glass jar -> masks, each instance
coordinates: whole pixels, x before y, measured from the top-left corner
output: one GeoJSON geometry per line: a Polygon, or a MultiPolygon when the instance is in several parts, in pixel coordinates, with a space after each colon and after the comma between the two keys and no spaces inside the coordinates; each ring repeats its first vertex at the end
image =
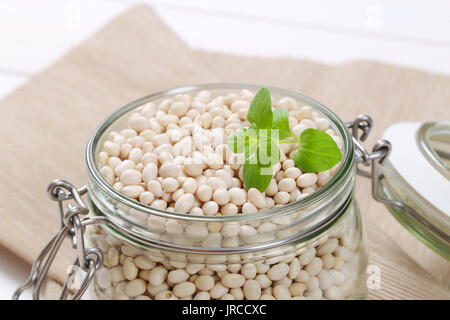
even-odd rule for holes
{"type": "Polygon", "coordinates": [[[141,105],[179,94],[195,94],[202,90],[208,90],[216,95],[238,92],[245,88],[256,92],[259,86],[243,84],[215,84],[183,87],[164,91],[144,97],[121,108],[102,122],[88,142],[86,154],[88,173],[87,188],[91,215],[108,221],[107,225],[90,226],[86,232],[88,244],[103,250],[103,266],[96,273],[91,286],[91,297],[101,299],[287,299],[324,299],[364,298],[366,294],[365,272],[367,261],[360,214],[354,195],[356,167],[354,144],[345,124],[331,111],[316,101],[291,91],[267,87],[275,98],[290,97],[301,105],[309,105],[329,121],[331,127],[341,139],[343,156],[341,162],[332,178],[323,186],[305,198],[285,206],[253,213],[228,216],[205,216],[181,214],[150,207],[124,196],[107,183],[101,175],[98,157],[101,147],[111,132],[126,127],[127,116],[141,105]]]}
{"type": "Polygon", "coordinates": [[[391,225],[386,232],[410,257],[444,286],[450,288],[450,204],[448,197],[450,190],[450,120],[440,120],[421,123],[405,122],[397,123],[386,129],[384,136],[397,146],[383,166],[379,184],[380,195],[386,199],[394,199],[408,204],[410,210],[400,207],[387,205],[388,209],[400,225],[391,225]],[[415,170],[411,168],[420,168],[420,170],[415,170]]]}

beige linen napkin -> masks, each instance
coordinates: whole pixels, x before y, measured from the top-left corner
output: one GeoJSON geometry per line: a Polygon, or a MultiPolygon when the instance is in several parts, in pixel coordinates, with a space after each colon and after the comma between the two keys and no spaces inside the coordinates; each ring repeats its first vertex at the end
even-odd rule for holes
{"type": "MultiPolygon", "coordinates": [[[[0,130],[3,137],[0,178],[0,243],[29,262],[33,261],[40,250],[57,229],[55,204],[48,200],[45,192],[46,186],[52,179],[63,178],[79,186],[85,183],[84,148],[90,135],[101,120],[117,108],[130,101],[155,91],[185,84],[224,81],[249,82],[291,88],[317,99],[332,109],[346,121],[361,113],[369,113],[375,119],[375,129],[367,145],[371,145],[388,124],[401,120],[419,120],[445,116],[444,103],[450,99],[450,79],[442,76],[370,62],[356,62],[338,66],[327,66],[305,61],[289,59],[266,59],[246,58],[191,51],[145,6],[137,6],[115,19],[99,32],[0,102],[3,123],[0,130]]],[[[358,198],[367,226],[366,233],[371,252],[370,263],[380,266],[382,273],[382,290],[370,290],[370,298],[449,298],[449,293],[381,231],[380,227],[389,228],[392,223],[386,209],[372,201],[366,180],[358,184],[358,198]]],[[[67,244],[57,258],[50,275],[61,282],[65,277],[65,270],[73,259],[72,249],[67,244]]]]}

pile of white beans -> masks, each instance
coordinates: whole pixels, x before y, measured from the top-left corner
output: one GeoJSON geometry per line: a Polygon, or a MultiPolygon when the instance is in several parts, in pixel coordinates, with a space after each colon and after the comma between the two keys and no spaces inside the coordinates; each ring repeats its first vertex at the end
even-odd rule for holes
{"type": "MultiPolygon", "coordinates": [[[[209,91],[202,91],[195,97],[185,94],[162,100],[159,104],[151,102],[139,107],[129,117],[129,127],[117,132],[111,132],[98,157],[101,166],[101,173],[107,182],[124,195],[137,200],[149,206],[174,212],[198,215],[232,215],[242,213],[251,213],[295,202],[310,194],[326,183],[334,173],[337,168],[317,173],[304,173],[296,167],[293,158],[299,144],[281,144],[281,162],[273,167],[274,177],[264,194],[255,189],[246,190],[243,185],[243,154],[233,154],[227,145],[227,137],[240,128],[249,126],[246,116],[254,94],[245,88],[239,95],[234,93],[224,96],[213,97],[209,91]]],[[[272,102],[276,108],[282,108],[288,111],[291,131],[298,136],[304,129],[313,128],[327,132],[341,148],[342,141],[329,126],[329,121],[308,106],[299,107],[297,102],[288,96],[272,102]]]]}
{"type": "Polygon", "coordinates": [[[361,263],[364,259],[364,253],[360,247],[360,241],[358,229],[354,227],[354,217],[351,212],[343,223],[314,242],[291,245],[256,253],[216,255],[173,253],[140,248],[124,242],[109,234],[100,227],[89,230],[89,244],[99,247],[104,253],[104,267],[97,271],[92,292],[93,298],[102,299],[174,300],[178,299],[209,300],[240,300],[331,299],[356,298],[361,284],[361,263]]]}
{"type": "MultiPolygon", "coordinates": [[[[281,144],[281,162],[273,167],[274,176],[267,190],[262,193],[255,189],[245,190],[243,183],[242,155],[232,153],[227,145],[227,137],[240,128],[249,126],[246,116],[255,93],[245,89],[240,92],[215,97],[208,91],[200,91],[195,97],[185,94],[163,99],[159,103],[151,102],[139,107],[129,116],[128,127],[110,134],[98,156],[101,173],[107,182],[124,195],[152,207],[178,213],[213,216],[244,214],[279,207],[304,198],[326,184],[337,168],[317,173],[304,173],[296,167],[293,160],[298,144],[281,144]]],[[[95,284],[98,298],[113,299],[269,299],[314,298],[342,299],[352,293],[359,256],[359,239],[354,228],[344,228],[313,243],[288,248],[281,253],[278,249],[257,261],[253,257],[236,255],[179,255],[142,250],[122,242],[99,228],[91,235],[93,245],[99,246],[105,253],[104,268],[97,272],[95,284]]],[[[143,215],[133,217],[152,231],[152,236],[165,241],[186,245],[209,247],[234,247],[279,239],[295,233],[295,229],[283,228],[299,217],[294,213],[248,224],[230,223],[183,223],[174,219],[143,215]]],[[[308,106],[301,107],[290,96],[274,100],[271,105],[288,111],[291,131],[296,135],[308,128],[316,128],[329,134],[341,149],[342,141],[329,126],[329,121],[308,106]]]]}

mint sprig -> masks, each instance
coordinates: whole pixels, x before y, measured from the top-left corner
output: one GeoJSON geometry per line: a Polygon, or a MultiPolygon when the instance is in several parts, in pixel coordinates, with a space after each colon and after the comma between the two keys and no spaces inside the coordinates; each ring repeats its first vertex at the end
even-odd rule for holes
{"type": "Polygon", "coordinates": [[[255,124],[258,129],[266,129],[271,128],[273,119],[273,114],[271,106],[271,98],[269,90],[265,88],[261,88],[255,96],[250,106],[247,114],[247,118],[250,123],[255,124]]]}
{"type": "Polygon", "coordinates": [[[273,117],[272,126],[273,129],[278,129],[279,131],[279,138],[294,137],[296,136],[292,134],[290,130],[289,123],[289,116],[287,111],[283,109],[275,109],[273,113],[273,117]]]}
{"type": "Polygon", "coordinates": [[[304,172],[318,172],[327,170],[337,164],[341,159],[341,153],[338,148],[335,141],[326,133],[316,129],[308,128],[301,133],[299,146],[298,150],[294,156],[294,160],[297,166],[304,172]]]}
{"type": "Polygon", "coordinates": [[[318,172],[330,169],[341,160],[341,153],[335,141],[327,134],[319,130],[310,128],[303,131],[300,137],[293,134],[289,127],[289,116],[287,111],[282,109],[276,109],[272,112],[270,91],[262,87],[253,99],[247,114],[247,119],[251,124],[249,128],[242,128],[231,135],[228,140],[228,146],[235,153],[242,153],[245,157],[243,168],[244,184],[247,189],[255,188],[262,192],[266,190],[273,176],[272,166],[280,161],[279,143],[299,143],[299,148],[294,157],[295,164],[304,172],[318,172]]]}

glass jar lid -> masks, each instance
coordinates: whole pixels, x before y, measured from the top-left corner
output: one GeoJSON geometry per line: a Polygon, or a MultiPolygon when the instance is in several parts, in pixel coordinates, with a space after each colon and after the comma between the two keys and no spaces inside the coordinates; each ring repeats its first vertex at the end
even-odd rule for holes
{"type": "Polygon", "coordinates": [[[407,210],[397,207],[387,205],[389,210],[399,222],[417,238],[443,257],[450,260],[450,131],[450,121],[443,120],[423,123],[413,122],[406,122],[394,124],[385,131],[384,138],[390,141],[393,146],[391,154],[382,167],[382,177],[380,177],[380,193],[389,199],[399,201],[407,205],[418,214],[413,215],[407,210]]]}

